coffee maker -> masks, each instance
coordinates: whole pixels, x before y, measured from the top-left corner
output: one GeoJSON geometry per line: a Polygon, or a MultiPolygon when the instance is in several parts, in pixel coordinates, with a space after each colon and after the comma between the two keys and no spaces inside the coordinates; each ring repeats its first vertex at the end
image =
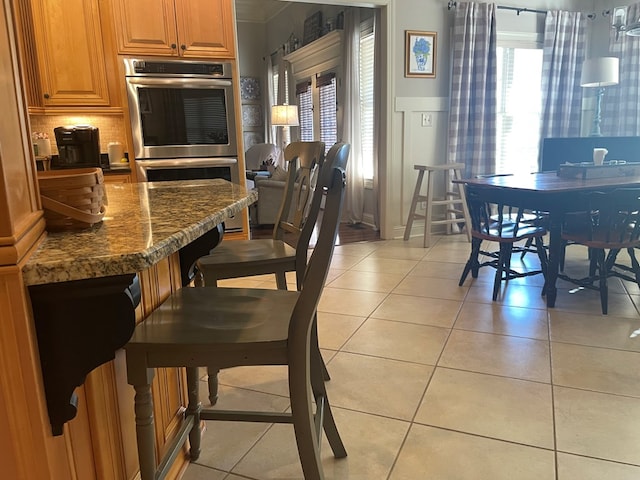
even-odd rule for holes
{"type": "Polygon", "coordinates": [[[54,132],[59,153],[57,158],[53,157],[51,161],[51,168],[71,168],[102,167],[100,151],[99,132],[98,128],[91,126],[61,126],[54,128],[54,132]]]}

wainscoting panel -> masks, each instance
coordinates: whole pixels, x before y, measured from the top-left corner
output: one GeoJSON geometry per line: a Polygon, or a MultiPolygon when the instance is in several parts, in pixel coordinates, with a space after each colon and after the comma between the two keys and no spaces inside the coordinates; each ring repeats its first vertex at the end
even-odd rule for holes
{"type": "MultiPolygon", "coordinates": [[[[395,111],[402,115],[401,127],[402,131],[401,149],[402,153],[400,162],[393,162],[393,177],[398,187],[394,205],[399,206],[395,211],[397,215],[394,224],[394,238],[399,238],[403,236],[417,175],[414,165],[438,165],[446,163],[447,157],[447,150],[449,101],[449,97],[395,97],[395,111]],[[423,127],[423,114],[427,117],[427,125],[423,127]]],[[[424,227],[423,221],[414,222],[411,235],[421,235],[424,227]]],[[[437,193],[444,190],[444,183],[438,186],[437,193]]]]}

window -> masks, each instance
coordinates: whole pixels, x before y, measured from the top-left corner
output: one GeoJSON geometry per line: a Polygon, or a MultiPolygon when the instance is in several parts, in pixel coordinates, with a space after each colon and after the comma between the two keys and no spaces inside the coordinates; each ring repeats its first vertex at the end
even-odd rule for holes
{"type": "Polygon", "coordinates": [[[317,75],[312,78],[296,85],[296,96],[299,109],[300,125],[299,135],[302,141],[311,141],[318,139],[325,143],[325,153],[337,142],[338,135],[337,118],[337,93],[336,74],[332,72],[321,75],[317,75]]]}
{"type": "Polygon", "coordinates": [[[328,152],[329,148],[337,142],[337,98],[335,73],[321,76],[317,78],[316,82],[319,95],[319,111],[320,141],[325,142],[325,153],[328,152]]]}
{"type": "Polygon", "coordinates": [[[513,46],[499,40],[497,51],[498,70],[497,87],[497,158],[496,173],[531,173],[539,170],[538,161],[541,109],[542,49],[534,42],[530,45],[521,45],[513,46]]]}
{"type": "Polygon", "coordinates": [[[363,175],[365,179],[373,179],[374,173],[374,114],[375,110],[374,93],[374,38],[373,17],[361,22],[360,41],[360,57],[359,61],[360,79],[360,99],[361,117],[360,121],[361,125],[361,140],[363,171],[363,175]]]}
{"type": "Polygon", "coordinates": [[[298,100],[299,110],[300,132],[300,141],[313,141],[313,104],[311,82],[307,81],[299,84],[296,87],[296,92],[298,100]]]}

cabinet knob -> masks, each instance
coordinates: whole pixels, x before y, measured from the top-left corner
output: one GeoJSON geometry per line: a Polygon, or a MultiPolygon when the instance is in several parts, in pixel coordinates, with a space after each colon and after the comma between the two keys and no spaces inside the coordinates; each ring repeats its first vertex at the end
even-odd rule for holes
{"type": "Polygon", "coordinates": [[[186,50],[186,45],[182,44],[180,48],[183,50],[186,50]]]}
{"type": "Polygon", "coordinates": [[[50,94],[46,93],[44,93],[44,97],[45,99],[49,99],[50,98],[50,94]]]}
{"type": "Polygon", "coordinates": [[[174,43],[173,43],[170,45],[171,49],[176,49],[177,47],[178,46],[174,43]]]}

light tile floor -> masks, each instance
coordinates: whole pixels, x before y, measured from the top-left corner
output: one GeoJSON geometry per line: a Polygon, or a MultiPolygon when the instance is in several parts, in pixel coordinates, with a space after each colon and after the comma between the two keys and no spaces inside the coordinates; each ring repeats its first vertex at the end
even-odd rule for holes
{"type": "MultiPolygon", "coordinates": [[[[330,274],[319,308],[319,341],[332,378],[327,386],[337,423],[350,456],[336,461],[325,439],[322,452],[326,479],[399,480],[525,480],[636,480],[640,478],[640,291],[635,284],[611,280],[608,316],[600,315],[599,293],[587,289],[571,293],[573,286],[560,281],[556,308],[548,310],[541,295],[542,279],[539,275],[513,281],[503,287],[498,302],[491,302],[493,269],[481,269],[478,280],[469,278],[461,288],[457,283],[470,249],[464,236],[441,236],[431,248],[421,249],[421,239],[384,241],[336,246],[330,274]]],[[[208,422],[201,458],[186,469],[185,480],[302,479],[292,426],[283,425],[244,424],[208,422]]],[[[280,367],[228,369],[221,373],[220,407],[243,408],[265,407],[278,412],[288,409],[286,369],[280,367]]],[[[567,270],[578,273],[586,268],[586,250],[576,246],[568,248],[567,270]]],[[[227,281],[224,285],[276,288],[269,276],[227,281]]],[[[534,266],[535,255],[527,255],[523,269],[534,266]]]]}

